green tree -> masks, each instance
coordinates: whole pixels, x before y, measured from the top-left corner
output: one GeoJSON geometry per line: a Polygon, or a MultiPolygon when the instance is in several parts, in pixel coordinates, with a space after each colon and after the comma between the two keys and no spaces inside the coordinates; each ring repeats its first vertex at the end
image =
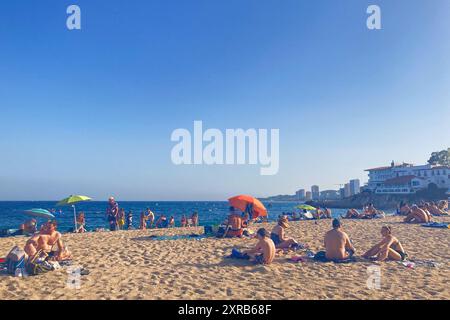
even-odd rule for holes
{"type": "Polygon", "coordinates": [[[444,150],[435,152],[434,151],[431,155],[428,161],[429,164],[436,165],[450,166],[450,148],[446,149],[448,150],[444,150]]]}

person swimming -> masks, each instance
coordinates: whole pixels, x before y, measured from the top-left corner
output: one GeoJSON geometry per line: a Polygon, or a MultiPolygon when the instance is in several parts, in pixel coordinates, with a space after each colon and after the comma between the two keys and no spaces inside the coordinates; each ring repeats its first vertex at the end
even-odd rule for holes
{"type": "Polygon", "coordinates": [[[285,231],[289,226],[288,220],[287,216],[283,216],[278,219],[278,221],[277,225],[273,228],[270,236],[272,240],[275,244],[276,248],[279,249],[295,248],[299,245],[294,239],[285,237],[285,231]]]}
{"type": "Polygon", "coordinates": [[[325,255],[327,259],[336,261],[348,259],[354,255],[355,249],[352,244],[349,237],[342,229],[340,220],[335,218],[332,222],[332,230],[327,232],[324,238],[325,251],[325,255]]]}
{"type": "Polygon", "coordinates": [[[256,233],[258,241],[256,245],[253,249],[248,250],[243,253],[246,255],[257,264],[263,264],[267,265],[272,263],[274,259],[276,251],[275,245],[273,241],[268,237],[268,233],[266,229],[260,228],[256,233]]]}
{"type": "Polygon", "coordinates": [[[382,240],[365,253],[363,255],[364,258],[369,259],[380,261],[392,260],[397,261],[403,261],[406,259],[407,255],[400,242],[397,238],[392,235],[392,231],[390,226],[383,226],[381,229],[382,240]]]}

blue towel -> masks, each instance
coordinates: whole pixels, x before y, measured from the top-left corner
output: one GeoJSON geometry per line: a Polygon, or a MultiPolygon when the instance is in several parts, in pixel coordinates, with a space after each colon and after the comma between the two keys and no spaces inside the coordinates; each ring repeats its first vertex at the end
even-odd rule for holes
{"type": "Polygon", "coordinates": [[[423,227],[440,228],[444,228],[448,229],[449,228],[449,224],[445,223],[433,222],[428,223],[422,224],[423,227]]]}

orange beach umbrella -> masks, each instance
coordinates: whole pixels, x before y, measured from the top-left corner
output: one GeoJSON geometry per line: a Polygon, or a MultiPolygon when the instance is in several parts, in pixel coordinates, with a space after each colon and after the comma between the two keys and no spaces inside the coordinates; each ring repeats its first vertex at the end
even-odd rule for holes
{"type": "Polygon", "coordinates": [[[267,216],[267,210],[261,202],[257,199],[251,196],[247,195],[239,195],[228,199],[229,202],[231,206],[240,210],[244,212],[248,210],[251,214],[251,218],[254,219],[261,216],[267,216]]]}

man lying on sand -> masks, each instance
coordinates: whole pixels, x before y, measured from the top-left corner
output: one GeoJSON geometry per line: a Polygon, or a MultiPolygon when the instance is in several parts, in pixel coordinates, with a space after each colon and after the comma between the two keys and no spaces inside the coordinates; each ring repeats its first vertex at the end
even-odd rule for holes
{"type": "Polygon", "coordinates": [[[431,221],[431,215],[420,208],[416,205],[415,205],[411,207],[411,210],[404,220],[404,222],[409,223],[427,223],[431,221]]]}
{"type": "Polygon", "coordinates": [[[276,250],[274,242],[268,237],[268,233],[266,229],[260,228],[257,232],[257,236],[258,242],[254,248],[250,250],[244,252],[244,255],[247,255],[258,264],[268,264],[272,263],[273,259],[274,259],[276,250]]]}
{"type": "Polygon", "coordinates": [[[71,254],[64,246],[61,238],[61,234],[56,231],[57,227],[57,224],[55,220],[49,221],[42,227],[40,232],[29,239],[26,243],[24,250],[29,257],[33,257],[37,252],[41,250],[46,253],[52,258],[57,261],[67,260],[71,258],[71,254]],[[52,252],[52,248],[56,246],[57,250],[52,252]]]}
{"type": "Polygon", "coordinates": [[[277,225],[273,228],[270,236],[275,245],[277,249],[281,249],[296,248],[300,245],[292,238],[287,238],[285,235],[285,229],[289,228],[288,220],[287,216],[283,216],[279,218],[277,225]]]}
{"type": "Polygon", "coordinates": [[[339,219],[333,219],[332,224],[333,229],[327,232],[324,238],[324,243],[326,251],[325,255],[327,259],[334,261],[344,260],[348,259],[354,255],[355,250],[351,242],[349,237],[346,233],[341,230],[341,223],[339,219]]]}
{"type": "Polygon", "coordinates": [[[391,227],[387,226],[383,226],[381,229],[382,240],[374,246],[363,255],[364,258],[377,260],[378,261],[392,260],[397,261],[402,261],[406,259],[407,255],[398,239],[392,235],[391,231],[391,227]]]}

